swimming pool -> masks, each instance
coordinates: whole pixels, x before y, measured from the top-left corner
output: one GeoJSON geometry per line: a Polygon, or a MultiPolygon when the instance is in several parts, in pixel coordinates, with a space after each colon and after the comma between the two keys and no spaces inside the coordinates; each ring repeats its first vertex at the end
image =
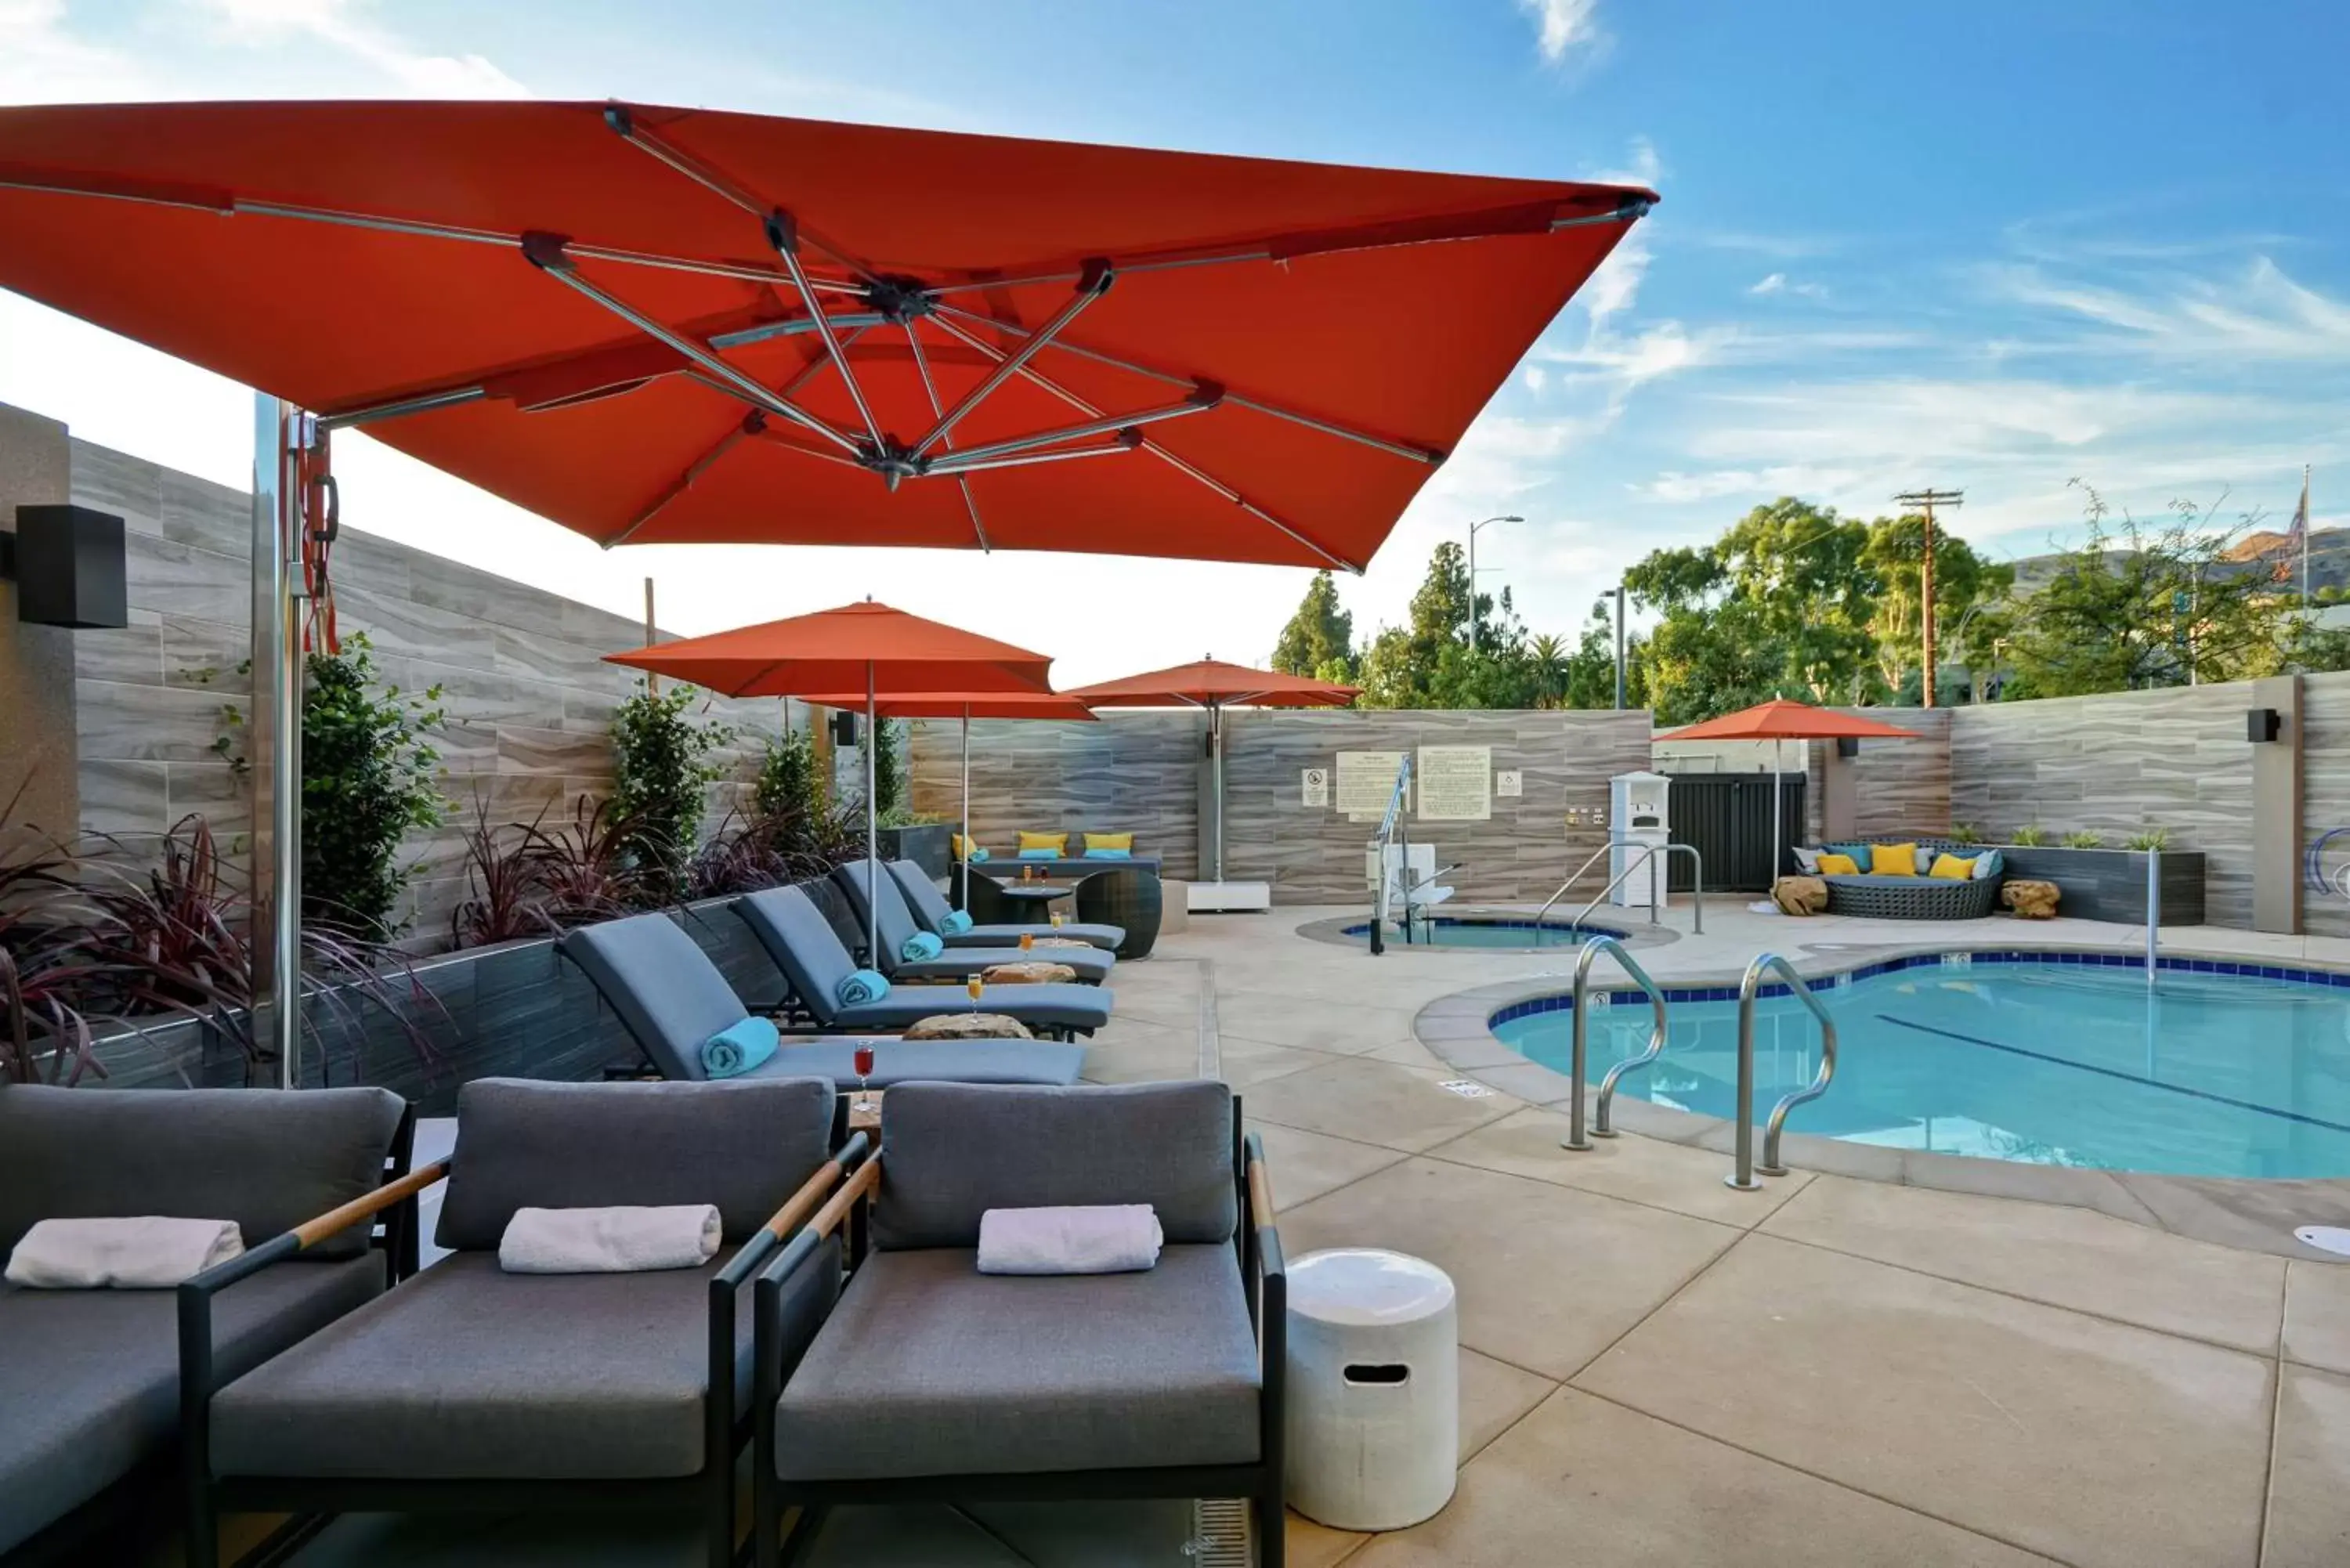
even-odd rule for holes
{"type": "MultiPolygon", "coordinates": [[[[2165,960],[2151,996],[2141,966],[2114,954],[1988,953],[1899,961],[1813,984],[1840,1031],[1837,1076],[1825,1096],[1792,1111],[1789,1130],[1862,1143],[2015,1161],[2201,1176],[2290,1178],[2350,1176],[2350,976],[2273,966],[2165,960]]],[[[1619,1095],[1717,1117],[1735,1112],[1736,988],[1672,992],[1669,1044],[1656,1064],[1622,1080],[1619,1095]]],[[[1810,1082],[1817,1068],[1818,1028],[1796,1000],[1783,993],[1759,1002],[1755,1032],[1758,1124],[1779,1097],[1810,1082]]],[[[1571,1014],[1562,995],[1517,1003],[1492,1015],[1493,1034],[1531,1059],[1565,1073],[1570,1065],[1571,1014]]],[[[1634,991],[1594,1008],[1588,1043],[1590,1077],[1645,1047],[1653,1019],[1646,999],[1634,991]]]]}
{"type": "MultiPolygon", "coordinates": [[[[1390,950],[1404,948],[1472,949],[1492,951],[1552,950],[1575,948],[1597,936],[1625,940],[1624,930],[1587,925],[1578,926],[1561,919],[1534,920],[1523,917],[1462,915],[1415,919],[1408,940],[1399,924],[1388,921],[1384,941],[1390,950]]],[[[1357,942],[1367,942],[1369,928],[1367,920],[1347,925],[1340,934],[1357,942]]]]}

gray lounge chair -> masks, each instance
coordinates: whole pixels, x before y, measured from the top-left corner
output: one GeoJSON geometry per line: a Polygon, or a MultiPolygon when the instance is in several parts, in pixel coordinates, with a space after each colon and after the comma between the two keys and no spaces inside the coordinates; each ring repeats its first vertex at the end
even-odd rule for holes
{"type": "Polygon", "coordinates": [[[121,1090],[0,1085],[0,1257],[40,1219],[161,1215],[236,1221],[251,1249],[234,1262],[234,1283],[215,1269],[194,1296],[169,1290],[27,1290],[0,1283],[0,1553],[13,1563],[128,1561],[139,1553],[99,1548],[98,1537],[157,1515],[148,1488],[172,1498],[183,1409],[234,1377],[380,1294],[402,1255],[414,1266],[413,1202],[390,1212],[383,1247],[356,1228],[298,1249],[286,1244],[296,1228],[381,1186],[388,1167],[404,1175],[412,1123],[400,1098],[380,1088],[318,1090],[121,1090]]]}
{"type": "MultiPolygon", "coordinates": [[[[878,933],[881,950],[873,967],[895,981],[959,981],[991,965],[1035,960],[1065,964],[1073,970],[1079,983],[1099,984],[1107,978],[1116,961],[1115,955],[1094,945],[1035,951],[1021,950],[1018,933],[1006,940],[987,944],[957,943],[935,960],[908,961],[900,957],[905,943],[920,931],[903,890],[894,875],[884,873],[875,880],[879,902],[878,933]]],[[[832,880],[840,888],[860,929],[867,918],[867,861],[859,860],[835,868],[832,880]]],[[[1034,939],[1062,934],[1050,928],[1026,927],[1021,930],[1034,939]]]]}
{"type": "MultiPolygon", "coordinates": [[[[211,1516],[216,1507],[304,1512],[699,1508],[708,1563],[721,1568],[734,1559],[733,1480],[753,1371],[750,1314],[736,1314],[737,1289],[799,1227],[864,1151],[861,1134],[836,1155],[829,1147],[835,1097],[828,1081],[772,1078],[748,1082],[565,1084],[483,1078],[460,1089],[457,1139],[436,1239],[453,1254],[221,1389],[199,1416],[210,1463],[192,1490],[192,1568],[212,1568],[211,1516]],[[646,1272],[550,1275],[504,1272],[496,1249],[516,1209],[712,1203],[722,1214],[724,1246],[711,1266],[646,1272]]],[[[774,1298],[770,1336],[794,1360],[837,1289],[837,1262],[806,1271],[790,1298],[774,1298]]]]}
{"type": "MultiPolygon", "coordinates": [[[[928,984],[895,988],[877,1002],[845,1005],[837,1000],[839,983],[855,971],[855,962],[822,913],[801,888],[785,886],[743,896],[733,906],[783,971],[797,1002],[822,1032],[901,1030],[927,1017],[971,1010],[972,1004],[958,989],[928,984]]],[[[1107,988],[1064,983],[993,986],[985,992],[984,1010],[1015,1018],[1034,1029],[1062,1036],[1092,1033],[1107,1023],[1113,1006],[1107,988]]]]}
{"type": "MultiPolygon", "coordinates": [[[[1218,1082],[1055,1089],[909,1085],[883,1100],[880,1155],[858,1175],[873,1198],[865,1254],[806,1353],[778,1327],[776,1355],[762,1354],[755,1401],[754,1532],[763,1566],[806,1549],[830,1505],[910,1501],[1176,1497],[1252,1498],[1263,1565],[1282,1563],[1285,1275],[1253,1137],[1242,1141],[1239,1102],[1218,1082]],[[981,1217],[991,1207],[1150,1203],[1168,1243],[1150,1271],[1056,1278],[982,1275],[974,1265],[981,1217]],[[794,1505],[805,1511],[786,1540],[780,1521],[794,1505]]],[[[763,1270],[759,1291],[791,1300],[828,1261],[814,1225],[763,1270]]]]}
{"type": "MultiPolygon", "coordinates": [[[[1000,946],[1008,941],[1015,945],[1022,933],[1036,935],[1038,929],[1034,923],[998,923],[974,926],[961,932],[947,932],[943,927],[947,916],[954,911],[944,896],[914,861],[899,860],[888,863],[888,868],[907,900],[911,915],[920,928],[941,935],[948,948],[1000,946]]],[[[1079,922],[1064,924],[1053,934],[1086,941],[1098,948],[1114,951],[1126,941],[1127,932],[1115,924],[1079,922]]]]}
{"type": "MultiPolygon", "coordinates": [[[[654,912],[577,929],[559,940],[556,950],[577,965],[613,1010],[649,1061],[665,1079],[703,1081],[702,1046],[712,1035],[751,1015],[729,982],[690,935],[667,915],[654,912]]],[[[892,1035],[876,1039],[875,1070],[866,1081],[879,1089],[913,1079],[985,1083],[1071,1084],[1076,1082],[1086,1054],[1083,1046],[1050,1041],[907,1041],[892,1035]]],[[[782,1044],[775,1056],[743,1078],[817,1076],[846,1084],[856,1080],[853,1059],[859,1040],[838,1038],[782,1044]]]]}

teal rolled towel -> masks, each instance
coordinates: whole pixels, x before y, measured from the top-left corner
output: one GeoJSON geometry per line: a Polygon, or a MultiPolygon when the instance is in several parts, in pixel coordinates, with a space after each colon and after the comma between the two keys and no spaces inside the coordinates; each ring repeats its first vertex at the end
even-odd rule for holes
{"type": "Polygon", "coordinates": [[[779,1033],[775,1024],[769,1019],[748,1017],[712,1036],[702,1047],[702,1061],[705,1075],[712,1079],[728,1078],[748,1073],[773,1058],[778,1050],[779,1033]]]}
{"type": "Polygon", "coordinates": [[[972,846],[968,853],[967,860],[972,863],[984,862],[991,858],[991,853],[985,846],[972,846]]]}
{"type": "Polygon", "coordinates": [[[972,918],[965,910],[950,910],[941,923],[948,934],[961,934],[970,930],[973,924],[972,918]]]}
{"type": "Polygon", "coordinates": [[[869,970],[858,970],[843,978],[837,989],[837,1000],[840,1005],[852,1006],[877,1002],[886,996],[891,989],[889,981],[879,972],[869,970]]]}
{"type": "Polygon", "coordinates": [[[943,942],[940,936],[927,931],[918,931],[907,939],[900,948],[900,960],[910,962],[922,962],[937,959],[943,951],[943,942]]]}

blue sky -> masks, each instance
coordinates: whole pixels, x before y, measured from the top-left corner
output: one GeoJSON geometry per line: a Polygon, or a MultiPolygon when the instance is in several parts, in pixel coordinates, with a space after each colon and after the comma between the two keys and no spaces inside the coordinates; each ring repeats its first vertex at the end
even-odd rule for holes
{"type": "MultiPolygon", "coordinates": [[[[2066,0],[1943,6],[1671,0],[1428,0],[1428,4],[809,5],[440,4],[438,0],[0,0],[0,99],[495,93],[667,101],[939,127],[1529,176],[1637,176],[1666,201],[1541,341],[1362,580],[1341,587],[1364,625],[1399,618],[1435,541],[1497,511],[1530,519],[1486,531],[1480,554],[1539,626],[1569,630],[1625,564],[1659,545],[1704,539],[1757,502],[1787,493],[1874,515],[1895,491],[1929,481],[1969,493],[1955,527],[1997,556],[2033,553],[2077,524],[2076,474],[2144,515],[2181,496],[2284,520],[2311,462],[2318,521],[2350,522],[2350,110],[2339,88],[2350,6],[2316,0],[2237,7],[2066,0]]],[[[647,570],[660,576],[665,620],[697,630],[876,592],[940,614],[1015,580],[1087,589],[1132,582],[1125,564],[809,551],[743,561],[684,550],[598,553],[377,449],[353,485],[352,521],[625,609],[647,570]]],[[[247,463],[244,404],[234,389],[0,296],[0,398],[64,417],[90,437],[232,480],[247,463]],[[118,395],[130,376],[163,390],[161,405],[118,395]]],[[[1302,573],[1205,565],[1164,569],[1149,612],[1068,621],[1061,670],[1076,680],[1200,654],[1261,658],[1304,585],[1302,573]]]]}

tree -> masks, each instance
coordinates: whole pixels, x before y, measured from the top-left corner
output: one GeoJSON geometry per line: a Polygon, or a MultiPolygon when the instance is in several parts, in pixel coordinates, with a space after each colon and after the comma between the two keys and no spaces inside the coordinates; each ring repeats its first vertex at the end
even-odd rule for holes
{"type": "MultiPolygon", "coordinates": [[[[1874,612],[1868,624],[1877,644],[1877,675],[1880,686],[1898,694],[1918,689],[1923,654],[1920,612],[1925,519],[1913,514],[1871,523],[1859,561],[1874,587],[1874,612]]],[[[1965,540],[1939,531],[1935,542],[1935,593],[1939,662],[1962,662],[1970,671],[1993,665],[1992,644],[2005,634],[1994,611],[2009,597],[2014,583],[2014,567],[1981,557],[1965,540]],[[1993,618],[1982,625],[1983,637],[1974,626],[1988,614],[1993,618]]]]}
{"type": "MultiPolygon", "coordinates": [[[[1614,707],[1616,699],[1616,657],[1613,607],[1609,598],[1596,600],[1575,649],[1567,662],[1563,705],[1576,709],[1606,709],[1614,707]]],[[[1637,634],[1627,639],[1625,701],[1627,707],[1639,708],[1647,705],[1646,644],[1637,634]]]]}
{"type": "Polygon", "coordinates": [[[1332,573],[1325,570],[1315,573],[1298,608],[1281,633],[1273,656],[1273,669],[1283,673],[1350,683],[1354,676],[1356,655],[1352,641],[1353,617],[1340,607],[1332,573]]]}
{"type": "Polygon", "coordinates": [[[1536,687],[1536,707],[1550,708],[1560,706],[1566,695],[1572,658],[1563,639],[1546,632],[1534,637],[1527,645],[1528,670],[1536,687]]]}
{"type": "Polygon", "coordinates": [[[731,726],[696,724],[687,715],[697,696],[693,688],[681,684],[657,693],[644,681],[619,706],[611,723],[615,778],[609,802],[626,851],[654,896],[664,900],[679,897],[707,807],[707,786],[723,775],[712,753],[733,739],[731,726]]]}
{"type": "Polygon", "coordinates": [[[1471,599],[1465,559],[1460,545],[1447,541],[1433,552],[1427,576],[1410,603],[1408,627],[1381,628],[1363,655],[1358,680],[1364,706],[1378,708],[1523,708],[1539,705],[1544,688],[1529,649],[1529,640],[1506,590],[1498,597],[1475,596],[1480,624],[1475,647],[1470,643],[1471,599]]]}

